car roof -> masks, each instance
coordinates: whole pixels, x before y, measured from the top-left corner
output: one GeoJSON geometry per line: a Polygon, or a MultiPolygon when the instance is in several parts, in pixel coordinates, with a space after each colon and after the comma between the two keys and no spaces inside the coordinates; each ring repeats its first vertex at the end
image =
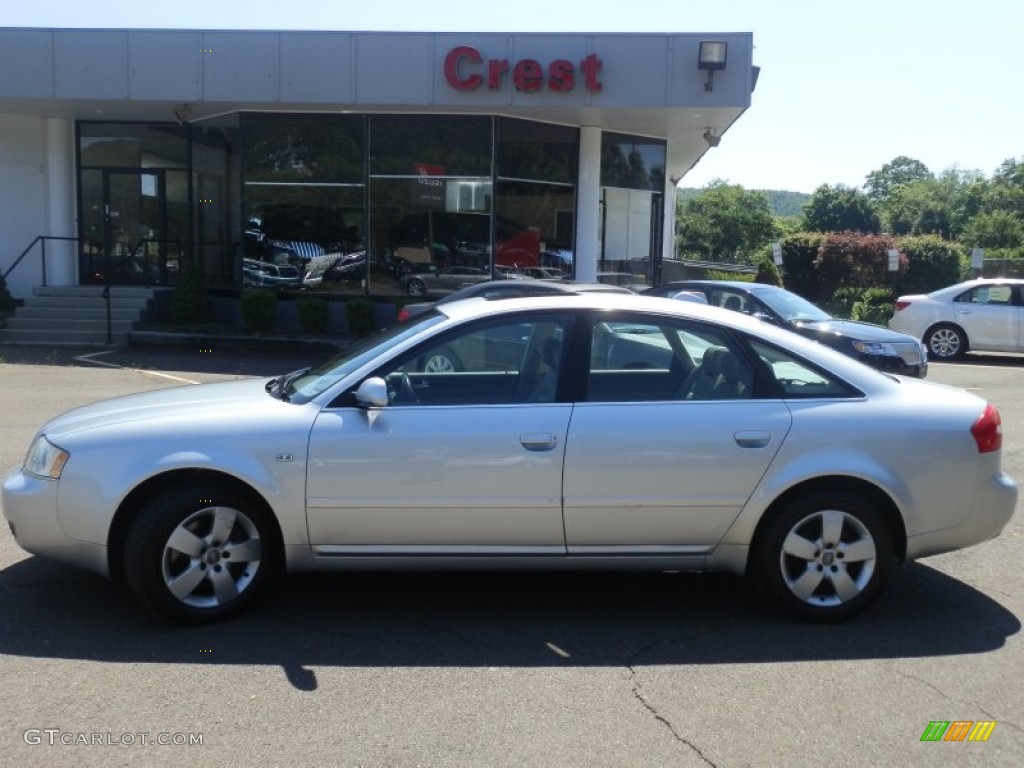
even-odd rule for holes
{"type": "Polygon", "coordinates": [[[720,287],[725,287],[750,291],[751,290],[771,289],[786,290],[777,286],[764,283],[755,283],[750,281],[732,280],[694,279],[690,280],[671,281],[661,284],[658,288],[673,287],[679,287],[681,288],[703,286],[720,287]]]}
{"type": "Polygon", "coordinates": [[[928,293],[929,296],[939,296],[954,295],[978,286],[995,285],[1007,285],[1024,286],[1024,278],[993,277],[995,278],[977,278],[964,281],[937,289],[928,293]]]}

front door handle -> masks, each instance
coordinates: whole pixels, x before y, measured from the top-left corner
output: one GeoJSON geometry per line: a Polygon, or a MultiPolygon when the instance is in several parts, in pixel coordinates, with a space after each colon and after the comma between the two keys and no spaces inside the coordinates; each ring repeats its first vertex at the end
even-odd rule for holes
{"type": "Polygon", "coordinates": [[[770,444],[771,436],[770,432],[764,431],[740,431],[733,434],[735,441],[740,447],[747,448],[762,448],[770,444]]]}
{"type": "Polygon", "coordinates": [[[557,445],[558,439],[557,435],[549,433],[533,433],[520,435],[520,441],[524,448],[530,451],[545,451],[552,450],[557,445]]]}

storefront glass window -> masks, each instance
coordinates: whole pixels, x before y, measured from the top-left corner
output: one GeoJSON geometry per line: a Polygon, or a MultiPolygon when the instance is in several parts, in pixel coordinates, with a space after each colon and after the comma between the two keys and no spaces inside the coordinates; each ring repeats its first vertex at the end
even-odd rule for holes
{"type": "Polygon", "coordinates": [[[577,175],[579,148],[579,129],[506,118],[498,118],[498,183],[496,201],[496,265],[540,277],[572,276],[574,270],[575,186],[577,175]]]}
{"type": "Polygon", "coordinates": [[[79,131],[80,160],[82,167],[158,168],[186,168],[188,150],[187,127],[146,125],[132,123],[116,124],[94,123],[81,123],[79,131]]]}
{"type": "Polygon", "coordinates": [[[601,177],[603,186],[663,192],[665,177],[666,151],[666,142],[662,140],[612,133],[604,133],[602,139],[602,162],[601,177]]]}
{"type": "Polygon", "coordinates": [[[428,173],[456,177],[492,177],[492,119],[488,117],[419,116],[371,116],[370,121],[371,151],[370,176],[404,176],[417,175],[425,166],[428,173]]]}
{"type": "Polygon", "coordinates": [[[498,153],[497,158],[497,170],[499,178],[544,181],[574,185],[576,183],[579,152],[578,140],[579,131],[575,128],[508,118],[499,118],[497,122],[498,153]]]}
{"type": "Polygon", "coordinates": [[[257,261],[296,266],[302,278],[309,273],[310,285],[346,292],[364,293],[366,284],[364,238],[365,200],[364,173],[365,163],[364,118],[352,115],[283,115],[245,114],[243,122],[244,160],[243,284],[264,285],[266,272],[251,262],[257,261]]]}
{"type": "Polygon", "coordinates": [[[496,201],[496,265],[505,269],[517,270],[534,276],[552,278],[572,276],[574,260],[575,187],[571,185],[520,181],[498,181],[496,201]]]}
{"type": "Polygon", "coordinates": [[[666,144],[663,140],[605,132],[602,138],[602,155],[601,248],[598,271],[608,273],[612,277],[637,284],[658,282],[660,268],[666,155],[666,144]]]}
{"type": "Polygon", "coordinates": [[[491,172],[491,119],[426,116],[373,116],[369,119],[371,154],[369,253],[370,292],[375,295],[435,295],[453,290],[464,283],[490,276],[492,191],[491,172]]]}

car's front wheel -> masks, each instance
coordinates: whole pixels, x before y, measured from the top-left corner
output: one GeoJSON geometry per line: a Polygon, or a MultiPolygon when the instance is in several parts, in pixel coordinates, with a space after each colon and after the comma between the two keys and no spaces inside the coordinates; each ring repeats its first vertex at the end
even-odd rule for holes
{"type": "Polygon", "coordinates": [[[407,292],[410,297],[419,297],[425,295],[426,291],[426,285],[421,279],[413,278],[407,281],[407,292]]]}
{"type": "Polygon", "coordinates": [[[141,600],[168,618],[187,623],[198,623],[225,618],[238,612],[262,592],[274,568],[277,550],[273,529],[264,511],[230,490],[216,485],[177,488],[161,493],[145,505],[131,526],[126,539],[124,560],[126,577],[132,589],[141,600]]]}
{"type": "Polygon", "coordinates": [[[951,360],[962,356],[967,350],[967,340],[963,330],[951,324],[943,324],[934,327],[926,333],[925,343],[931,358],[938,360],[951,360]]]}
{"type": "Polygon", "coordinates": [[[758,539],[752,562],[751,575],[767,595],[792,613],[815,621],[833,621],[849,618],[863,611],[877,598],[894,569],[895,561],[890,527],[883,514],[859,496],[843,492],[818,492],[802,497],[775,512],[758,539]]]}

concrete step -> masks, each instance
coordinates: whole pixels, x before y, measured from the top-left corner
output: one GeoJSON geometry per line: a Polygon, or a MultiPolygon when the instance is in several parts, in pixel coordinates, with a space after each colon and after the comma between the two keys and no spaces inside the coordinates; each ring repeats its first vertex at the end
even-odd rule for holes
{"type": "MultiPolygon", "coordinates": [[[[0,330],[0,343],[59,346],[107,346],[107,339],[106,332],[67,330],[54,331],[15,329],[0,330]]],[[[114,333],[112,337],[114,345],[122,343],[127,336],[123,333],[114,333]]]]}
{"type": "MultiPolygon", "coordinates": [[[[36,318],[43,319],[58,318],[80,320],[106,319],[106,308],[71,308],[56,306],[27,306],[18,307],[17,318],[36,318]]],[[[140,310],[136,308],[123,308],[112,305],[111,312],[111,318],[115,321],[138,321],[140,314],[140,310]]]]}
{"type": "MultiPolygon", "coordinates": [[[[58,307],[91,309],[102,308],[105,312],[106,304],[104,298],[85,295],[79,296],[72,296],[37,296],[25,297],[24,306],[29,307],[58,307]]],[[[112,295],[111,307],[141,309],[147,308],[149,300],[144,297],[121,297],[112,295]]]]}
{"type": "MultiPolygon", "coordinates": [[[[35,286],[33,292],[6,322],[6,328],[0,330],[0,343],[55,346],[107,346],[107,301],[103,297],[104,286],[35,286]]],[[[156,292],[170,290],[165,288],[157,289],[134,286],[112,286],[110,294],[111,341],[115,344],[124,343],[135,325],[149,308],[156,292]]]]}
{"type": "MultiPolygon", "coordinates": [[[[37,286],[33,288],[33,296],[48,297],[60,296],[67,297],[101,297],[105,286],[99,285],[85,285],[81,286],[37,286]]],[[[129,286],[113,285],[111,289],[111,298],[142,298],[151,299],[157,289],[140,286],[129,286]]]]}
{"type": "MultiPolygon", "coordinates": [[[[77,331],[101,331],[105,334],[107,326],[105,319],[84,319],[50,318],[22,317],[20,314],[6,320],[6,328],[10,330],[37,330],[56,332],[67,329],[73,329],[77,331]]],[[[113,333],[124,333],[133,329],[136,319],[111,321],[111,326],[113,333]]]]}

